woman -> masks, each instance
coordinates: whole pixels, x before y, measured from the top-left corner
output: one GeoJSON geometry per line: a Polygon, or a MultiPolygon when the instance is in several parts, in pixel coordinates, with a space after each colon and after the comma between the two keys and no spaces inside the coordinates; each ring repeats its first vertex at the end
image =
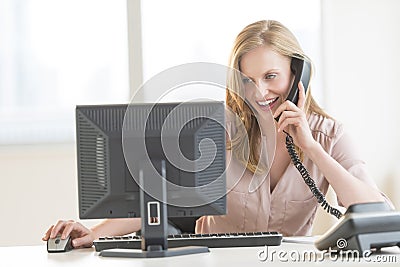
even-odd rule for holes
{"type": "MultiPolygon", "coordinates": [[[[244,86],[235,86],[232,82],[233,91],[227,91],[227,106],[235,116],[227,118],[227,126],[230,130],[227,176],[228,184],[231,189],[228,193],[228,210],[225,216],[203,216],[196,222],[196,233],[217,232],[235,232],[278,231],[285,235],[309,235],[318,204],[296,169],[290,162],[290,158],[285,146],[285,130],[292,136],[305,166],[322,192],[326,194],[329,184],[333,187],[341,204],[346,207],[354,203],[365,202],[385,201],[385,197],[376,187],[373,181],[368,177],[364,163],[355,153],[348,138],[344,133],[341,125],[325,113],[315,102],[309,88],[306,95],[303,85],[299,82],[299,100],[297,104],[285,100],[293,80],[290,68],[291,57],[297,57],[309,61],[291,32],[277,21],[259,21],[248,26],[237,36],[230,60],[230,67],[242,71],[244,86]],[[265,136],[273,137],[275,154],[271,156],[271,142],[267,142],[265,136]],[[275,127],[271,127],[271,111],[274,117],[281,115],[275,127]]],[[[71,234],[74,247],[92,246],[93,240],[103,236],[121,235],[140,230],[140,219],[108,219],[90,229],[77,222],[71,221],[60,221],[54,226],[50,227],[43,238],[45,241],[61,232],[64,239],[71,234]]]]}
{"type": "Polygon", "coordinates": [[[199,219],[196,228],[196,232],[233,232],[278,231],[285,235],[306,235],[310,234],[318,203],[294,166],[290,164],[291,160],[285,144],[286,132],[292,136],[305,167],[309,172],[322,192],[325,194],[330,184],[337,195],[339,203],[345,207],[355,203],[384,201],[385,198],[367,174],[365,164],[355,153],[350,141],[343,131],[341,124],[334,120],[319,107],[313,98],[309,88],[306,95],[303,85],[299,82],[299,99],[297,105],[289,101],[285,101],[293,80],[290,64],[293,57],[310,61],[291,32],[277,21],[259,21],[244,28],[237,38],[230,59],[230,67],[239,70],[243,73],[244,86],[232,86],[236,89],[227,90],[227,105],[244,126],[245,131],[237,130],[238,121],[232,120],[226,124],[231,131],[231,165],[228,169],[228,180],[235,176],[235,171],[242,165],[246,165],[246,172],[228,194],[228,214],[224,216],[206,216],[199,219]],[[270,163],[267,157],[262,157],[262,147],[268,147],[263,136],[270,136],[271,122],[268,118],[269,111],[276,118],[281,114],[276,126],[276,145],[275,154],[270,163]],[[256,176],[265,176],[256,190],[250,190],[249,186],[256,176]],[[248,138],[249,146],[247,154],[242,139],[248,138]],[[270,166],[268,173],[263,166],[270,166]]]}

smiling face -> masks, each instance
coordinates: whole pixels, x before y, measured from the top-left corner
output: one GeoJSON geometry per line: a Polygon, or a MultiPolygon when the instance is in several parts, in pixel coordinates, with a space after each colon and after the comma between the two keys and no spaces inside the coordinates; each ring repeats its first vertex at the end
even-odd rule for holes
{"type": "Polygon", "coordinates": [[[242,56],[240,63],[240,71],[244,74],[243,81],[245,85],[245,96],[247,101],[258,113],[262,114],[266,112],[274,112],[280,104],[284,102],[288,94],[289,88],[293,80],[293,76],[290,70],[290,58],[284,56],[274,51],[266,45],[262,45],[250,51],[242,56]]]}

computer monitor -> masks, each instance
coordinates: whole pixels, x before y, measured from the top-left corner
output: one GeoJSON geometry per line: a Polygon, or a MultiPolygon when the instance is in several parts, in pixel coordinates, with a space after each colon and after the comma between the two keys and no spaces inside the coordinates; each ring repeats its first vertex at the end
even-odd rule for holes
{"type": "MultiPolygon", "coordinates": [[[[162,238],[161,250],[166,249],[166,220],[161,216],[176,217],[196,218],[205,215],[222,215],[226,213],[225,146],[225,108],[223,102],[208,101],[200,102],[162,103],[76,106],[76,122],[79,202],[79,214],[81,219],[104,218],[121,218],[142,217],[142,241],[146,236],[158,240],[162,238]],[[139,185],[147,187],[150,194],[143,193],[139,185]],[[166,194],[154,196],[161,192],[163,188],[166,194]],[[158,179],[165,176],[166,180],[158,179]]],[[[142,250],[147,250],[152,241],[142,244],[142,250]]]]}

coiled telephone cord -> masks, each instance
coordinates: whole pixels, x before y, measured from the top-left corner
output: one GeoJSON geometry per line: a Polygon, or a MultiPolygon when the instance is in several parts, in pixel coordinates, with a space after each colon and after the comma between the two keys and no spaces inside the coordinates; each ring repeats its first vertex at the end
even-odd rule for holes
{"type": "Polygon", "coordinates": [[[295,150],[295,147],[292,136],[290,136],[285,130],[284,132],[286,135],[286,147],[291,158],[292,163],[297,169],[301,175],[307,185],[310,189],[312,193],[320,204],[321,204],[322,208],[332,215],[340,219],[343,215],[339,210],[331,206],[326,200],[323,194],[316,185],[314,180],[311,177],[309,173],[300,160],[295,150]]]}

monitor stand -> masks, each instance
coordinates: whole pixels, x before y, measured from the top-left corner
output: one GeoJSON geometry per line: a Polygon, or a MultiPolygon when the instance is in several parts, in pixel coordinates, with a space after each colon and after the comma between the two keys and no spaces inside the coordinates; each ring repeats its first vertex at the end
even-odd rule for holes
{"type": "Polygon", "coordinates": [[[168,249],[167,233],[168,225],[167,207],[166,174],[165,160],[153,161],[152,165],[144,163],[143,164],[139,173],[140,183],[140,194],[141,216],[142,227],[141,232],[142,243],[141,244],[142,250],[126,249],[109,249],[101,251],[99,255],[105,257],[143,258],[149,258],[166,257],[202,253],[209,252],[208,247],[196,246],[180,247],[168,249]],[[154,187],[160,190],[157,195],[161,196],[161,201],[148,194],[146,189],[151,187],[154,193],[154,187]],[[158,175],[154,173],[155,166],[164,179],[159,179],[158,175]]]}

